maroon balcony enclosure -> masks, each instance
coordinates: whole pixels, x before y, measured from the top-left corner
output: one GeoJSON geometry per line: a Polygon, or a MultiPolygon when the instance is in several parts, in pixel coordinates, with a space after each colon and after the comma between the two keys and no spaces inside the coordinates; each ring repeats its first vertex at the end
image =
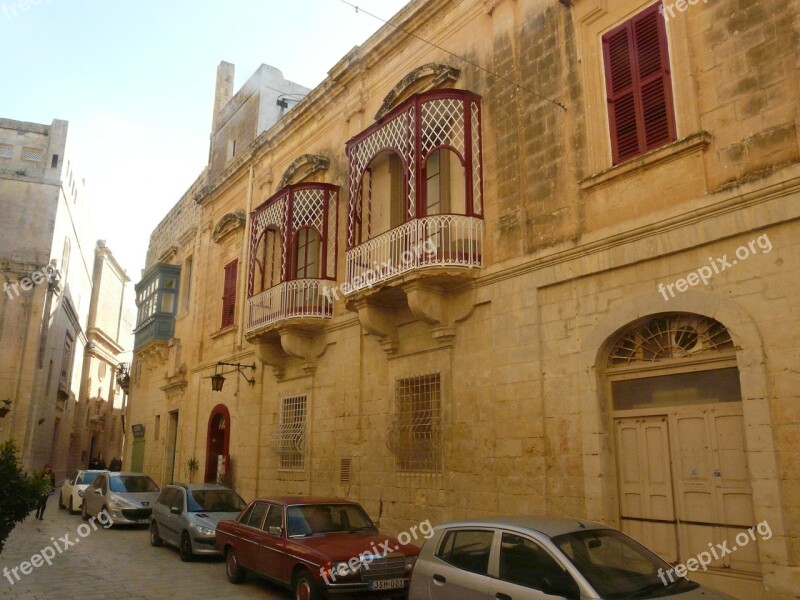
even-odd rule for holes
{"type": "Polygon", "coordinates": [[[319,183],[305,183],[285,187],[262,204],[251,213],[250,249],[248,271],[248,334],[286,318],[325,318],[332,316],[332,303],[324,293],[326,288],[335,286],[337,247],[337,208],[338,186],[319,183]]]}

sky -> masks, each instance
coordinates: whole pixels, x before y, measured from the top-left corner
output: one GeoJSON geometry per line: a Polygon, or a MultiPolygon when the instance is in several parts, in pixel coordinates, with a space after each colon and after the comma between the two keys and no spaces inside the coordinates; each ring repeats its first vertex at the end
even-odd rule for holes
{"type": "MultiPolygon", "coordinates": [[[[151,231],[193,182],[207,163],[216,70],[221,60],[236,64],[235,92],[263,62],[276,67],[291,81],[313,88],[321,82],[336,62],[356,45],[360,45],[383,24],[339,0],[135,0],[0,0],[0,117],[49,124],[55,118],[69,121],[68,139],[76,172],[85,179],[92,200],[96,239],[103,239],[134,283],[139,280],[151,231]]],[[[351,3],[387,20],[396,13],[408,0],[355,0],[351,3]]]]}

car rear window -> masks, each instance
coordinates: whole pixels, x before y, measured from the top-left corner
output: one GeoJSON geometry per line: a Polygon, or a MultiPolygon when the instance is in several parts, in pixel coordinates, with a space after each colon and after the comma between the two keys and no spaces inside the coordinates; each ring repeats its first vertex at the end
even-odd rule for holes
{"type": "Polygon", "coordinates": [[[492,543],[494,536],[494,530],[451,530],[446,533],[435,555],[445,562],[463,570],[481,574],[487,574],[492,543]]]}
{"type": "Polygon", "coordinates": [[[188,503],[190,512],[229,512],[238,513],[247,505],[237,494],[231,490],[196,490],[191,492],[190,491],[188,503]]]}
{"type": "Polygon", "coordinates": [[[127,492],[132,493],[157,492],[161,490],[153,480],[146,476],[116,476],[110,478],[110,488],[112,492],[123,493],[127,492]]]}
{"type": "Polygon", "coordinates": [[[87,485],[91,483],[95,479],[99,473],[85,473],[80,476],[75,484],[82,485],[87,485]]]}

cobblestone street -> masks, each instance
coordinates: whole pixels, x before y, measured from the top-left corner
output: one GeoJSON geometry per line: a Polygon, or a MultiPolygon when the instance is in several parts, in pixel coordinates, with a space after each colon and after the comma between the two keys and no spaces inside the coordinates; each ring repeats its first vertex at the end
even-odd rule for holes
{"type": "Polygon", "coordinates": [[[226,580],[224,562],[220,559],[201,558],[191,563],[182,563],[176,550],[170,547],[150,547],[147,528],[113,528],[105,531],[99,523],[96,531],[87,525],[78,530],[83,522],[78,515],[72,516],[57,507],[57,496],[52,496],[49,501],[43,522],[36,520],[31,516],[13,530],[0,557],[0,571],[14,569],[49,546],[55,554],[54,542],[63,550],[55,555],[50,566],[45,563],[27,575],[18,572],[21,578],[12,585],[7,577],[0,578],[0,598],[31,599],[79,598],[86,600],[106,598],[177,599],[194,599],[204,597],[249,598],[287,600],[291,594],[265,581],[250,577],[243,584],[234,586],[226,580]],[[64,535],[74,544],[65,549],[64,535]]]}

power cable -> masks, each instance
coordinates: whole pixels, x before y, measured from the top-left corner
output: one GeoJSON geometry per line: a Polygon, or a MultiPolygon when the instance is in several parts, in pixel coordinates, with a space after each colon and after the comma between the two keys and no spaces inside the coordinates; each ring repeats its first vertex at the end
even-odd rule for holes
{"type": "Polygon", "coordinates": [[[431,46],[463,62],[489,74],[494,77],[512,85],[520,90],[527,92],[541,99],[551,103],[557,106],[566,112],[568,108],[562,103],[542,95],[478,64],[468,60],[414,33],[373,14],[346,0],[338,0],[341,2],[355,9],[356,13],[361,12],[373,18],[431,46]]]}

